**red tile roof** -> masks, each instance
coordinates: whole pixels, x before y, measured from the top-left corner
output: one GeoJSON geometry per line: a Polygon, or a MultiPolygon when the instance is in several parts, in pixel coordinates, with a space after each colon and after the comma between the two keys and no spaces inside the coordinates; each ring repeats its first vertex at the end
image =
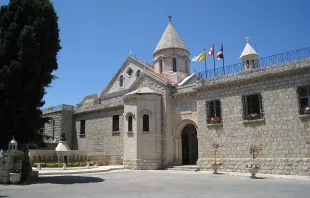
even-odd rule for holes
{"type": "Polygon", "coordinates": [[[154,65],[147,63],[138,59],[134,57],[131,58],[133,58],[137,61],[144,65],[150,69],[152,70],[150,72],[159,78],[167,82],[175,84],[178,83],[170,79],[163,74],[155,72],[154,69],[154,65]]]}

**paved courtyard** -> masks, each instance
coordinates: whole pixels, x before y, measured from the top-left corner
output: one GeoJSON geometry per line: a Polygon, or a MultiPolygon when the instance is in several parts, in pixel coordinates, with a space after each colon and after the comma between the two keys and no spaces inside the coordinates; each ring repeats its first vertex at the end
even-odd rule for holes
{"type": "Polygon", "coordinates": [[[0,197],[25,198],[48,198],[52,197],[56,198],[66,198],[117,197],[163,197],[167,198],[178,197],[234,197],[238,198],[261,197],[296,197],[301,198],[310,196],[310,180],[290,179],[277,179],[267,178],[253,179],[243,176],[234,176],[221,174],[215,175],[209,173],[197,172],[182,172],[160,171],[115,171],[106,173],[95,173],[84,175],[50,176],[40,176],[40,184],[24,185],[0,185],[0,197]]]}

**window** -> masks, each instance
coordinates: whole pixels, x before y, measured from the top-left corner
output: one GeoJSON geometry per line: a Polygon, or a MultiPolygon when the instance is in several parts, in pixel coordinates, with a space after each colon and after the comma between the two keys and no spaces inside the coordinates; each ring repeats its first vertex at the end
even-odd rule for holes
{"type": "Polygon", "coordinates": [[[128,115],[128,132],[131,132],[132,130],[132,125],[133,119],[131,114],[129,117],[128,115]]]}
{"type": "Polygon", "coordinates": [[[129,77],[132,75],[133,71],[130,67],[129,67],[126,72],[129,77]]]}
{"type": "Polygon", "coordinates": [[[52,120],[52,140],[56,139],[55,138],[55,120],[52,120]]]}
{"type": "Polygon", "coordinates": [[[244,119],[249,120],[253,120],[262,118],[263,116],[262,99],[261,94],[254,94],[252,95],[244,96],[242,97],[243,103],[244,119]]]}
{"type": "Polygon", "coordinates": [[[159,63],[159,73],[162,73],[163,69],[163,60],[161,59],[159,63]]]}
{"type": "Polygon", "coordinates": [[[301,87],[299,87],[297,88],[299,100],[300,114],[310,114],[310,84],[309,86],[301,87]]]}
{"type": "Polygon", "coordinates": [[[85,120],[81,120],[80,123],[80,137],[83,138],[85,137],[85,120]]]}
{"type": "Polygon", "coordinates": [[[119,79],[119,86],[122,87],[123,87],[123,82],[124,84],[123,80],[124,81],[123,75],[121,75],[119,79]]]}
{"type": "Polygon", "coordinates": [[[136,76],[139,77],[140,75],[140,71],[139,69],[136,73],[136,76]]]}
{"type": "Polygon", "coordinates": [[[118,132],[119,130],[119,115],[114,115],[113,117],[112,126],[113,124],[112,128],[113,126],[112,131],[114,132],[118,132]]]}
{"type": "Polygon", "coordinates": [[[207,123],[213,124],[217,123],[221,123],[221,105],[220,100],[215,100],[207,102],[207,111],[208,109],[207,123]]]}
{"type": "Polygon", "coordinates": [[[173,72],[176,72],[177,71],[177,67],[176,58],[173,58],[172,60],[173,72]]]}
{"type": "Polygon", "coordinates": [[[149,115],[145,114],[143,116],[143,130],[144,132],[148,132],[149,130],[149,115]]]}

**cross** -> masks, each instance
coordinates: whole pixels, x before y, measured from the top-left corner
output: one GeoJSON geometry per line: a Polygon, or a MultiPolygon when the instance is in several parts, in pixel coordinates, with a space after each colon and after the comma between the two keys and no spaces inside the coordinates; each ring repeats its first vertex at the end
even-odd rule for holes
{"type": "Polygon", "coordinates": [[[169,22],[171,22],[172,18],[172,16],[170,15],[167,17],[169,18],[169,22]]]}
{"type": "Polygon", "coordinates": [[[245,38],[247,43],[249,43],[249,37],[247,37],[245,38]]]}
{"type": "Polygon", "coordinates": [[[130,57],[132,54],[132,50],[130,48],[130,57]]]}

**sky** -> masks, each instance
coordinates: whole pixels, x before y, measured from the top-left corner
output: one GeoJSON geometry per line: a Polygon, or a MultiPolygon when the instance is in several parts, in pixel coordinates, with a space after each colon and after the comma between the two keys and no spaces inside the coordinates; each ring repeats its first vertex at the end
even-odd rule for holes
{"type": "MultiPolygon", "coordinates": [[[[139,59],[149,63],[153,62],[153,52],[163,33],[168,23],[168,15],[172,15],[172,23],[189,50],[192,58],[202,52],[204,48],[208,51],[213,43],[215,47],[215,53],[217,53],[222,42],[224,46],[225,65],[240,63],[239,57],[246,43],[245,37],[250,37],[249,41],[261,57],[267,56],[310,46],[310,27],[309,23],[310,15],[310,0],[304,0],[223,0],[219,1],[211,0],[104,0],[52,0],[59,19],[60,36],[62,49],[58,55],[59,69],[53,73],[58,77],[46,91],[44,107],[66,104],[74,105],[80,102],[84,96],[92,94],[100,94],[124,62],[131,51],[139,59]]],[[[191,62],[191,71],[204,71],[204,62],[191,62]]],[[[0,5],[6,5],[10,0],[0,0],[0,5]]],[[[207,60],[209,70],[214,60],[207,60]]],[[[219,60],[217,66],[222,65],[219,60]]]]}

